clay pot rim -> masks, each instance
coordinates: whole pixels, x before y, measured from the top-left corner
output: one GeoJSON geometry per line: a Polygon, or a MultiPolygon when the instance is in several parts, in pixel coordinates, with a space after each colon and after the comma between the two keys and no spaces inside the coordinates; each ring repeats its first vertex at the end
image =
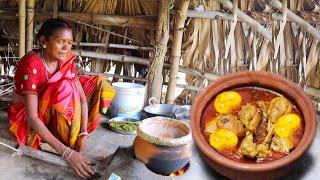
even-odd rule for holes
{"type": "Polygon", "coordinates": [[[159,145],[163,146],[174,147],[185,145],[191,142],[191,138],[192,139],[190,126],[186,123],[179,120],[177,120],[170,118],[159,116],[155,116],[157,117],[151,117],[143,120],[140,124],[137,129],[137,136],[153,144],[159,145]],[[168,121],[173,124],[175,125],[176,124],[183,125],[188,131],[186,135],[179,138],[170,139],[166,138],[157,137],[143,131],[142,127],[146,124],[150,122],[155,122],[153,121],[158,120],[161,119],[161,121],[168,121]]]}
{"type": "Polygon", "coordinates": [[[283,77],[262,71],[244,71],[231,74],[220,78],[206,87],[196,98],[193,104],[191,123],[192,134],[196,144],[204,156],[214,162],[222,166],[236,170],[254,172],[259,172],[275,170],[290,164],[300,157],[308,148],[311,144],[316,132],[317,127],[315,110],[309,97],[304,93],[302,89],[292,82],[283,77]],[[201,119],[202,111],[212,98],[216,94],[225,90],[233,89],[239,87],[249,87],[251,86],[260,87],[272,90],[279,93],[288,98],[297,106],[301,113],[305,122],[305,130],[302,138],[296,148],[285,157],[270,162],[249,164],[235,161],[227,158],[215,151],[206,140],[201,129],[201,119]],[[294,95],[298,99],[292,99],[294,95]],[[216,89],[215,92],[211,89],[216,89]]]}

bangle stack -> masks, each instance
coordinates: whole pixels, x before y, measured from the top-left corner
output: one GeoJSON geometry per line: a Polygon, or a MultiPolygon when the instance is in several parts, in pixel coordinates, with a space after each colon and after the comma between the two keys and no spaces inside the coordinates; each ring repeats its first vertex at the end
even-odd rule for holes
{"type": "Polygon", "coordinates": [[[64,151],[62,155],[62,157],[66,159],[67,160],[70,158],[73,152],[73,150],[69,147],[67,147],[64,151]]]}
{"type": "Polygon", "coordinates": [[[73,152],[73,150],[71,150],[71,151],[67,158],[65,159],[68,160],[70,158],[73,152]]]}
{"type": "Polygon", "coordinates": [[[88,136],[89,138],[89,133],[87,132],[81,132],[83,133],[80,133],[79,132],[78,137],[83,136],[88,136]]]}

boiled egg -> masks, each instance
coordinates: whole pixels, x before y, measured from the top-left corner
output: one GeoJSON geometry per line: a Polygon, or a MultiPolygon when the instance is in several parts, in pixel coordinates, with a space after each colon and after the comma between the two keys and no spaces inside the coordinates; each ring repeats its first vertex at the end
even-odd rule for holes
{"type": "Polygon", "coordinates": [[[235,91],[226,91],[217,95],[217,96],[214,101],[214,107],[216,111],[222,114],[228,114],[232,113],[233,110],[240,106],[242,99],[239,93],[235,91]]]}
{"type": "Polygon", "coordinates": [[[225,129],[217,129],[211,134],[209,138],[210,144],[212,147],[218,151],[227,150],[234,148],[235,148],[238,142],[238,140],[237,136],[233,131],[225,129]]]}
{"type": "Polygon", "coordinates": [[[283,138],[290,137],[299,129],[301,125],[301,121],[300,117],[296,114],[292,113],[281,116],[281,117],[278,118],[275,124],[275,134],[280,137],[283,138]]]}

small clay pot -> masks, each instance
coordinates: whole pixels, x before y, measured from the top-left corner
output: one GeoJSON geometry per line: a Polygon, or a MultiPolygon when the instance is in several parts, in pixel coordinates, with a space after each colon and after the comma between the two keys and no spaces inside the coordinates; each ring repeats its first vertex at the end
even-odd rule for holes
{"type": "Polygon", "coordinates": [[[185,123],[181,121],[163,117],[152,117],[142,121],[138,128],[136,137],[134,141],[134,148],[135,156],[140,160],[145,163],[148,168],[154,172],[163,175],[168,175],[178,170],[186,165],[190,161],[191,153],[191,134],[189,126],[185,123]]]}
{"type": "Polygon", "coordinates": [[[242,72],[236,73],[220,78],[209,85],[197,96],[193,104],[191,122],[193,138],[201,153],[201,154],[211,167],[221,174],[232,179],[271,179],[280,177],[287,173],[293,165],[303,154],[311,144],[316,132],[317,127],[315,110],[311,101],[301,88],[292,82],[282,77],[265,72],[250,71],[252,72],[242,72]],[[216,95],[224,91],[242,87],[253,87],[251,86],[269,89],[282,95],[294,103],[300,111],[305,124],[305,128],[304,133],[300,142],[288,155],[277,160],[261,163],[245,163],[232,160],[225,157],[217,152],[209,145],[201,128],[204,122],[201,121],[201,117],[206,106],[216,95]]]}

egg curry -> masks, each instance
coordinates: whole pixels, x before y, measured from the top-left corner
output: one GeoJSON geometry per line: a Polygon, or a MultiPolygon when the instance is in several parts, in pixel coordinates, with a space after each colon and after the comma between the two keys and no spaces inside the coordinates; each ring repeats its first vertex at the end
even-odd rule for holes
{"type": "Polygon", "coordinates": [[[261,162],[279,159],[292,151],[298,144],[302,137],[304,129],[304,124],[299,111],[295,105],[286,98],[274,92],[260,88],[252,87],[246,87],[222,92],[212,99],[205,109],[202,118],[204,125],[203,129],[209,144],[217,151],[227,157],[239,161],[248,161],[261,162]]]}

